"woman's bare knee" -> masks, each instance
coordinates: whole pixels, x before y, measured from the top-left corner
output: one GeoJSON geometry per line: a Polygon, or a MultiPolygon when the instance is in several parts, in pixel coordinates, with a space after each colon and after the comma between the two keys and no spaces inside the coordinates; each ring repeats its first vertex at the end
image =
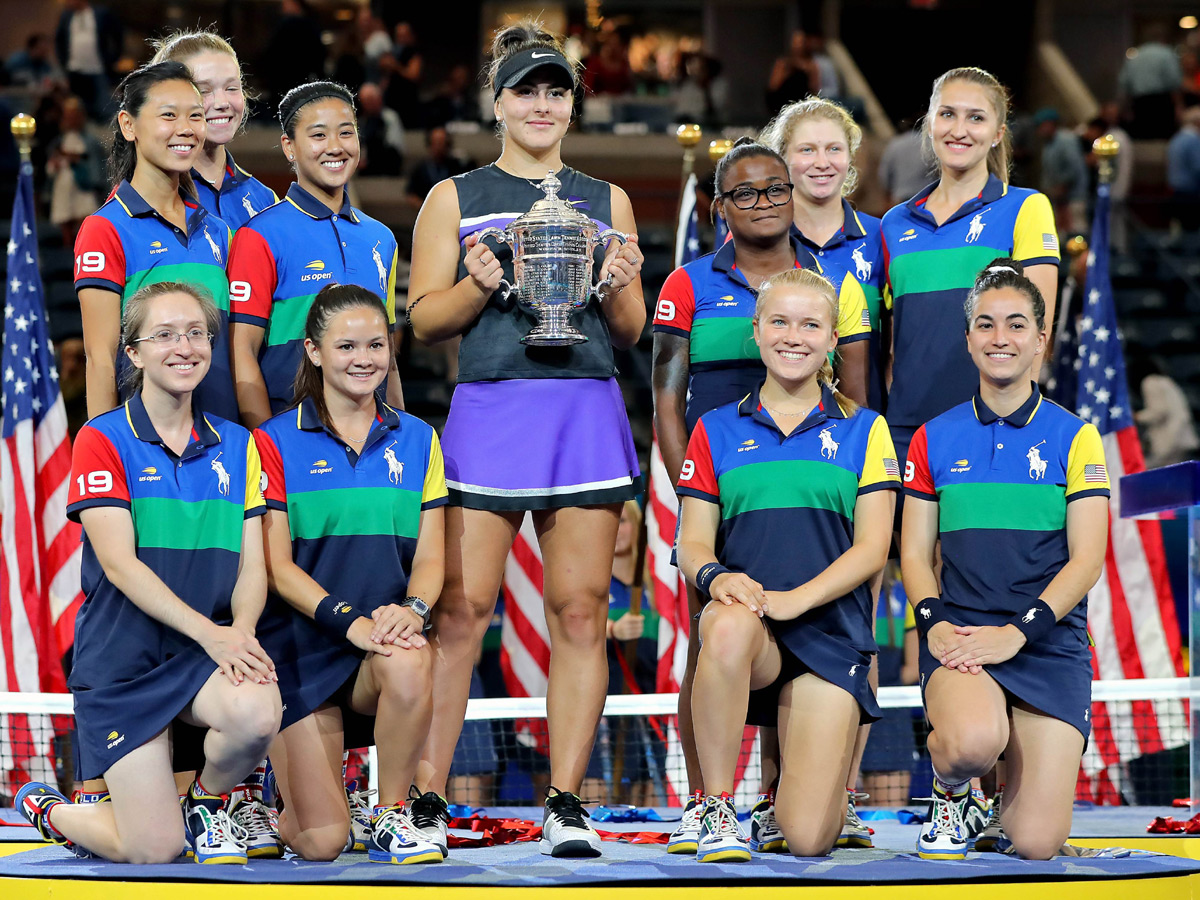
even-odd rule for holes
{"type": "Polygon", "coordinates": [[[345,849],[349,832],[349,821],[344,828],[337,826],[325,826],[301,832],[291,842],[291,849],[302,858],[309,861],[331,861],[337,859],[345,849]]]}
{"type": "Polygon", "coordinates": [[[711,659],[722,662],[744,663],[746,657],[752,655],[762,636],[762,624],[757,615],[741,604],[726,606],[722,604],[710,604],[700,622],[701,656],[707,653],[711,659]]]}
{"type": "Polygon", "coordinates": [[[985,719],[975,719],[968,721],[958,721],[948,727],[935,729],[941,765],[961,772],[968,771],[981,775],[992,768],[1008,741],[1007,728],[1001,723],[991,722],[985,719]]]}
{"type": "Polygon", "coordinates": [[[182,826],[177,832],[149,833],[137,836],[135,840],[122,840],[122,849],[126,862],[145,865],[172,863],[183,851],[185,842],[182,826]]]}
{"type": "Polygon", "coordinates": [[[423,702],[430,697],[432,689],[432,655],[422,650],[394,648],[391,657],[376,656],[372,658],[382,695],[404,704],[423,702]]]}
{"type": "Polygon", "coordinates": [[[552,641],[556,639],[564,640],[574,647],[582,648],[600,646],[605,642],[605,624],[607,617],[607,597],[601,597],[594,592],[582,589],[565,600],[560,599],[547,609],[548,625],[552,619],[551,632],[552,641]]]}

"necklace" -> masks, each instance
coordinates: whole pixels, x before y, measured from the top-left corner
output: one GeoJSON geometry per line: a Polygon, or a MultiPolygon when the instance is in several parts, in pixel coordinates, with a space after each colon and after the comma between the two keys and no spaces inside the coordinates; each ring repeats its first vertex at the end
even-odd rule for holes
{"type": "Polygon", "coordinates": [[[760,404],[770,413],[775,416],[790,418],[805,417],[811,410],[811,409],[800,412],[796,412],[792,413],[779,411],[774,409],[763,402],[760,396],[760,404]]]}

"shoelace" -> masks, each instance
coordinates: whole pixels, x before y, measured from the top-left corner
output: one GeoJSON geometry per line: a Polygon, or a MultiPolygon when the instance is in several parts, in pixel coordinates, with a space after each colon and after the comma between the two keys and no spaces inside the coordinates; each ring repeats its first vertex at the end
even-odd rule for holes
{"type": "Polygon", "coordinates": [[[244,829],[247,834],[248,839],[265,836],[276,838],[276,831],[268,809],[261,801],[251,800],[238,805],[230,819],[233,823],[244,829]]]}
{"type": "Polygon", "coordinates": [[[410,817],[406,815],[403,807],[396,806],[388,809],[379,817],[374,826],[376,830],[384,830],[399,837],[403,842],[410,843],[425,840],[424,835],[418,832],[410,817]]]}
{"type": "Polygon", "coordinates": [[[449,811],[439,802],[425,799],[426,794],[420,794],[415,788],[410,788],[409,801],[409,812],[414,825],[421,830],[437,826],[442,823],[449,824],[449,811]]]}
{"type": "Polygon", "coordinates": [[[935,807],[933,820],[934,832],[948,833],[960,838],[965,834],[965,827],[962,817],[961,803],[947,797],[934,797],[933,801],[935,807]]]}
{"type": "Polygon", "coordinates": [[[352,814],[357,814],[370,820],[372,807],[368,802],[369,798],[378,792],[375,790],[353,790],[347,789],[347,795],[348,801],[352,814]]]}
{"type": "Polygon", "coordinates": [[[219,809],[214,813],[210,813],[211,824],[208,830],[208,834],[205,842],[206,846],[212,847],[231,842],[233,842],[244,848],[249,838],[246,828],[231,819],[226,809],[219,809]]]}
{"type": "Polygon", "coordinates": [[[584,819],[589,816],[578,799],[569,794],[559,793],[548,801],[551,813],[557,818],[564,827],[587,829],[588,826],[584,819]]]}
{"type": "Polygon", "coordinates": [[[853,826],[858,827],[865,827],[861,819],[857,813],[856,806],[857,803],[869,799],[869,794],[862,792],[849,792],[849,799],[846,817],[853,826]]]}
{"type": "MultiPolygon", "coordinates": [[[[713,805],[712,812],[717,820],[717,829],[710,829],[711,832],[722,836],[733,834],[740,837],[736,813],[731,804],[722,801],[713,805]]],[[[706,809],[705,819],[711,812],[706,809]]]]}
{"type": "Polygon", "coordinates": [[[1000,830],[1001,826],[1000,816],[1001,814],[1001,804],[1003,792],[1003,787],[994,796],[988,819],[985,826],[985,830],[995,827],[1000,830]]]}
{"type": "Polygon", "coordinates": [[[681,828],[689,828],[699,830],[704,810],[704,805],[702,801],[696,803],[686,810],[681,819],[681,828]]]}

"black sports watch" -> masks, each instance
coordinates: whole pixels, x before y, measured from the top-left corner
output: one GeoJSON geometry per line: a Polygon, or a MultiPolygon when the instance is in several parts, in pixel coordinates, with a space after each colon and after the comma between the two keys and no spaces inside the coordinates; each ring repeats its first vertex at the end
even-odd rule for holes
{"type": "Polygon", "coordinates": [[[409,595],[397,605],[404,607],[411,607],[416,613],[422,617],[423,623],[423,632],[429,630],[431,623],[431,607],[420,597],[409,595]]]}

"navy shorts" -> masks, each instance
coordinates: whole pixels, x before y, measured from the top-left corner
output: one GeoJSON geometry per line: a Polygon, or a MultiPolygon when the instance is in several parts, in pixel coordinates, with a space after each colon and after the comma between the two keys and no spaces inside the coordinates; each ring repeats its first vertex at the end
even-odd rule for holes
{"type": "Polygon", "coordinates": [[[800,676],[811,673],[841,688],[855,698],[860,708],[860,724],[868,724],[881,718],[881,712],[867,678],[870,660],[864,653],[859,661],[846,664],[840,659],[801,659],[793,649],[780,642],[776,642],[781,654],[781,670],[775,682],[764,688],[750,691],[747,724],[763,727],[777,727],[779,699],[783,687],[800,676]]]}

